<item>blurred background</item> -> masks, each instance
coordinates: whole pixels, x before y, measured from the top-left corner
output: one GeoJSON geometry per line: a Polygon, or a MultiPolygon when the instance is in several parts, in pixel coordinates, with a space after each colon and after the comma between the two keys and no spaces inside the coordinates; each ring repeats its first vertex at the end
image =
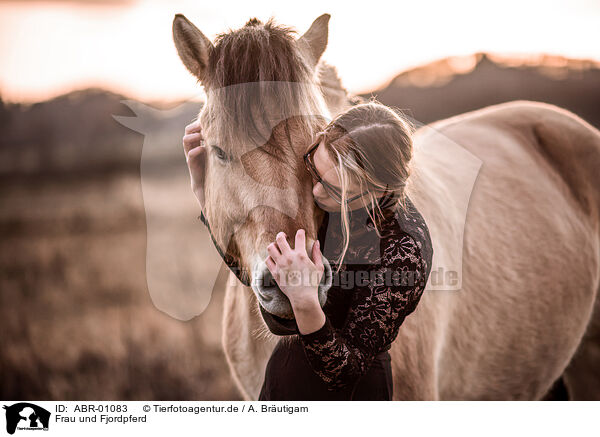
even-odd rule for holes
{"type": "MultiPolygon", "coordinates": [[[[171,36],[172,15],[182,12],[211,39],[221,32],[240,27],[253,15],[264,21],[271,17],[304,33],[319,14],[331,13],[329,44],[323,59],[336,66],[346,88],[353,94],[376,97],[382,102],[402,109],[418,121],[426,123],[500,102],[523,99],[552,103],[569,109],[600,129],[600,3],[594,0],[478,2],[474,1],[369,3],[327,5],[317,1],[283,5],[278,2],[118,0],[0,1],[0,389],[2,399],[88,400],[135,399],[223,400],[240,398],[233,384],[221,348],[221,316],[223,295],[217,286],[202,314],[187,321],[178,320],[157,309],[149,295],[146,277],[146,224],[139,168],[145,136],[118,123],[113,116],[136,116],[122,100],[132,99],[157,110],[145,111],[143,134],[159,134],[164,138],[155,166],[182,168],[181,139],[185,125],[194,119],[201,107],[202,90],[178,59],[171,36]]],[[[206,232],[199,221],[166,223],[167,232],[206,232]]],[[[199,211],[185,209],[174,213],[193,218],[199,211]]],[[[163,209],[172,208],[167,195],[163,209]]],[[[199,256],[210,248],[198,247],[199,256]]],[[[172,177],[187,178],[185,171],[172,177]]],[[[185,273],[177,287],[187,281],[185,273]]]]}

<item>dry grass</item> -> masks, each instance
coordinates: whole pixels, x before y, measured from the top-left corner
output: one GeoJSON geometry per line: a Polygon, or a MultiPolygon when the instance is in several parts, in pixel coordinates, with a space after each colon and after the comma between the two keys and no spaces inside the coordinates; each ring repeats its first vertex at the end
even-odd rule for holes
{"type": "Polygon", "coordinates": [[[1,185],[0,231],[2,235],[0,255],[0,299],[1,305],[0,370],[2,399],[93,400],[186,400],[190,399],[209,400],[240,399],[228,371],[220,344],[221,328],[222,294],[215,293],[206,311],[188,323],[176,320],[155,309],[147,289],[145,273],[146,232],[139,174],[122,174],[62,177],[60,181],[50,178],[44,180],[4,181],[1,185]]]}

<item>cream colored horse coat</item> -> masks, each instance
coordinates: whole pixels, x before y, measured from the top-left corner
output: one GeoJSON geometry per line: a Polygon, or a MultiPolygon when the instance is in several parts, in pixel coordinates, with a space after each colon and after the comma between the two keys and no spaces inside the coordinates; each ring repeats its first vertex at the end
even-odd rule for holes
{"type": "MultiPolygon", "coordinates": [[[[597,303],[600,273],[599,224],[600,188],[600,133],[578,117],[562,109],[542,103],[519,101],[497,105],[450,118],[419,129],[415,137],[414,172],[410,182],[410,196],[428,224],[434,245],[434,270],[439,266],[458,266],[460,275],[460,290],[437,290],[430,282],[416,311],[406,319],[391,349],[395,400],[533,400],[542,398],[556,379],[563,375],[573,399],[600,397],[600,378],[596,363],[590,363],[588,357],[600,351],[592,340],[599,333],[597,303]],[[453,190],[461,187],[462,176],[452,142],[481,162],[474,185],[468,187],[468,205],[459,205],[453,190]]],[[[236,383],[245,399],[257,399],[263,382],[266,363],[278,338],[267,331],[251,289],[230,278],[226,292],[223,325],[223,347],[236,383]]]]}

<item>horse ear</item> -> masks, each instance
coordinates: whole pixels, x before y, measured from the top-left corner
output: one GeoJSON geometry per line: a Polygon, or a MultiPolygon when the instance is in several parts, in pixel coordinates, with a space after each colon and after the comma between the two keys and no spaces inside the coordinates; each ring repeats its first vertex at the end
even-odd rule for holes
{"type": "Polygon", "coordinates": [[[187,69],[201,81],[205,81],[209,53],[213,46],[210,40],[193,24],[182,14],[176,14],[173,23],[173,38],[180,58],[187,69]]]}
{"type": "Polygon", "coordinates": [[[330,14],[323,14],[316,19],[306,33],[299,38],[298,41],[300,48],[308,57],[312,63],[312,66],[315,67],[326,48],[328,40],[328,25],[330,17],[330,14]]]}

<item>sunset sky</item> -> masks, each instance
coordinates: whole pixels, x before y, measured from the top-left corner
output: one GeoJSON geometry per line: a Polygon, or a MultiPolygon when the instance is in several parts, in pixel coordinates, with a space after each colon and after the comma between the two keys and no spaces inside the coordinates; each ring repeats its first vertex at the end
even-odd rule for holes
{"type": "Polygon", "coordinates": [[[189,75],[179,60],[172,41],[171,26],[174,13],[183,13],[212,40],[217,33],[242,26],[252,15],[264,21],[273,15],[279,23],[293,26],[302,34],[317,16],[326,12],[331,14],[329,42],[324,58],[337,67],[345,85],[352,92],[368,91],[383,84],[402,70],[443,57],[469,54],[480,51],[504,54],[547,53],[579,58],[600,60],[600,0],[544,1],[508,0],[493,4],[476,0],[392,2],[334,2],[312,1],[292,2],[270,1],[118,0],[0,1],[0,95],[7,101],[40,101],[76,89],[99,86],[142,100],[198,99],[201,91],[194,78],[189,75]]]}

